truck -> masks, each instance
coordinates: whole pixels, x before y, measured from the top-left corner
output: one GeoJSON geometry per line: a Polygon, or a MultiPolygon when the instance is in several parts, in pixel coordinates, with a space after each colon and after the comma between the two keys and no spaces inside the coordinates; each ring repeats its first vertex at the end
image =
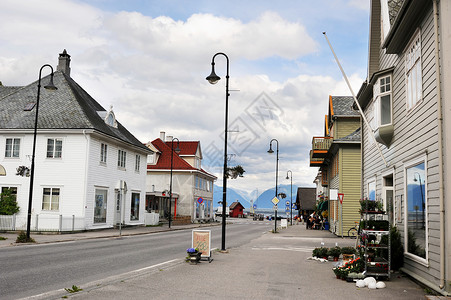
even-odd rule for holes
{"type": "MultiPolygon", "coordinates": [[[[222,216],[223,207],[221,206],[219,206],[216,211],[215,214],[217,216],[222,216]]],[[[229,207],[226,207],[226,215],[228,218],[230,211],[229,207]]]]}

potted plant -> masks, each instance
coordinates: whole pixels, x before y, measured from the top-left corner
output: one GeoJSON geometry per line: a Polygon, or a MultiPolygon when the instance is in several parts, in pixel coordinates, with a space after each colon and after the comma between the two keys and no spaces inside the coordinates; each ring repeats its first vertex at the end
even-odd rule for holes
{"type": "Polygon", "coordinates": [[[315,257],[327,259],[328,255],[328,250],[330,249],[323,247],[319,247],[321,248],[315,248],[312,253],[312,256],[315,257]]]}
{"type": "Polygon", "coordinates": [[[187,255],[186,260],[190,262],[191,263],[197,263],[200,261],[202,252],[200,252],[198,248],[188,248],[187,251],[187,255]]]}
{"type": "Polygon", "coordinates": [[[341,248],[337,246],[334,247],[330,248],[329,247],[328,256],[329,256],[333,257],[334,261],[338,261],[338,259],[341,253],[341,248]]]}
{"type": "Polygon", "coordinates": [[[354,257],[355,252],[356,254],[356,249],[353,247],[347,246],[349,247],[345,247],[341,248],[341,251],[343,258],[344,261],[349,261],[353,259],[354,257]]]}

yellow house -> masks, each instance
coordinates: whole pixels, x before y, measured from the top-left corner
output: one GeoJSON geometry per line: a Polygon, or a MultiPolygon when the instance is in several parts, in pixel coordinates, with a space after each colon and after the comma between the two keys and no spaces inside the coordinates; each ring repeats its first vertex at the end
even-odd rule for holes
{"type": "Polygon", "coordinates": [[[355,225],[354,222],[359,220],[361,176],[361,156],[360,145],[361,141],[360,126],[360,116],[358,112],[352,109],[353,99],[351,96],[329,96],[328,115],[325,116],[324,136],[320,137],[313,137],[312,142],[312,149],[310,152],[310,167],[319,167],[319,172],[321,175],[321,184],[324,188],[324,198],[327,202],[327,205],[321,205],[320,209],[324,209],[328,211],[328,220],[330,224],[330,231],[338,235],[347,235],[349,229],[355,225]],[[343,202],[339,200],[338,194],[343,197],[343,202]]]}

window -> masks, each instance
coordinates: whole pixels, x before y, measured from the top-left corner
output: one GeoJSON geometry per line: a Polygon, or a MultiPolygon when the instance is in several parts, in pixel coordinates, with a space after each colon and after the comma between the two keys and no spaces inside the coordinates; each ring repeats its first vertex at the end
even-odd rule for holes
{"type": "Polygon", "coordinates": [[[95,192],[95,198],[94,219],[94,223],[106,223],[107,205],[107,190],[100,189],[96,189],[95,192]]]}
{"type": "Polygon", "coordinates": [[[374,128],[377,128],[381,126],[388,125],[392,124],[392,84],[391,75],[387,75],[389,76],[384,76],[378,79],[373,88],[374,100],[374,128]]]}
{"type": "Polygon", "coordinates": [[[126,152],[122,150],[118,150],[118,167],[123,168],[127,167],[126,166],[126,152]]]}
{"type": "Polygon", "coordinates": [[[102,163],[106,163],[107,161],[107,144],[101,143],[100,161],[102,163]]]}
{"type": "Polygon", "coordinates": [[[44,188],[43,191],[43,195],[42,210],[56,211],[59,210],[60,189],[58,188],[44,188]]]}
{"type": "Polygon", "coordinates": [[[368,200],[371,200],[375,201],[376,199],[376,185],[375,181],[373,181],[368,183],[368,200]]]}
{"type": "Polygon", "coordinates": [[[19,157],[20,149],[20,139],[18,138],[7,138],[6,141],[5,153],[5,157],[13,158],[17,158],[19,157]]]}
{"type": "Polygon", "coordinates": [[[420,33],[418,32],[407,49],[405,54],[406,72],[406,83],[407,105],[407,109],[413,108],[422,98],[422,80],[421,57],[421,46],[420,33]]]}
{"type": "Polygon", "coordinates": [[[422,259],[426,259],[427,247],[427,232],[426,228],[427,220],[427,216],[426,209],[427,205],[426,180],[427,176],[426,171],[426,162],[424,158],[422,158],[406,166],[404,174],[405,178],[405,192],[406,206],[405,223],[407,234],[405,236],[407,248],[407,252],[422,259]]]}
{"type": "Polygon", "coordinates": [[[140,170],[140,162],[141,156],[137,154],[135,157],[135,172],[139,172],[140,170]]]}
{"type": "Polygon", "coordinates": [[[140,198],[140,194],[138,193],[132,193],[131,203],[130,220],[139,220],[139,214],[140,198]]]}
{"type": "Polygon", "coordinates": [[[62,156],[62,139],[48,139],[47,146],[47,158],[61,158],[62,156]]]}

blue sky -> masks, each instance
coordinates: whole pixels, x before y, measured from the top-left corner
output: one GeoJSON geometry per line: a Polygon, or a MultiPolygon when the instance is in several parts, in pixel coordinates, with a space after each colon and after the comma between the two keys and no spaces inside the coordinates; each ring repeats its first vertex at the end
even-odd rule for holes
{"type": "MultiPolygon", "coordinates": [[[[351,95],[322,33],[325,30],[356,92],[366,77],[369,21],[369,1],[354,0],[284,1],[189,1],[49,0],[44,2],[37,0],[3,0],[0,12],[0,80],[5,86],[25,85],[37,80],[39,68],[48,62],[56,67],[59,53],[66,49],[71,56],[71,76],[106,109],[112,106],[118,120],[144,143],[158,138],[160,131],[183,140],[200,140],[204,153],[204,168],[221,179],[223,146],[225,91],[224,80],[213,86],[204,79],[211,71],[211,58],[217,52],[225,52],[230,60],[230,89],[234,89],[229,99],[230,149],[230,165],[241,164],[246,171],[244,178],[229,181],[228,186],[250,192],[258,188],[260,192],[274,186],[275,157],[266,153],[271,139],[276,138],[280,142],[279,183],[285,183],[286,170],[293,171],[293,185],[311,186],[317,170],[308,166],[312,136],[322,136],[329,95],[351,95]]],[[[216,73],[225,79],[225,58],[217,56],[216,73]]]]}

